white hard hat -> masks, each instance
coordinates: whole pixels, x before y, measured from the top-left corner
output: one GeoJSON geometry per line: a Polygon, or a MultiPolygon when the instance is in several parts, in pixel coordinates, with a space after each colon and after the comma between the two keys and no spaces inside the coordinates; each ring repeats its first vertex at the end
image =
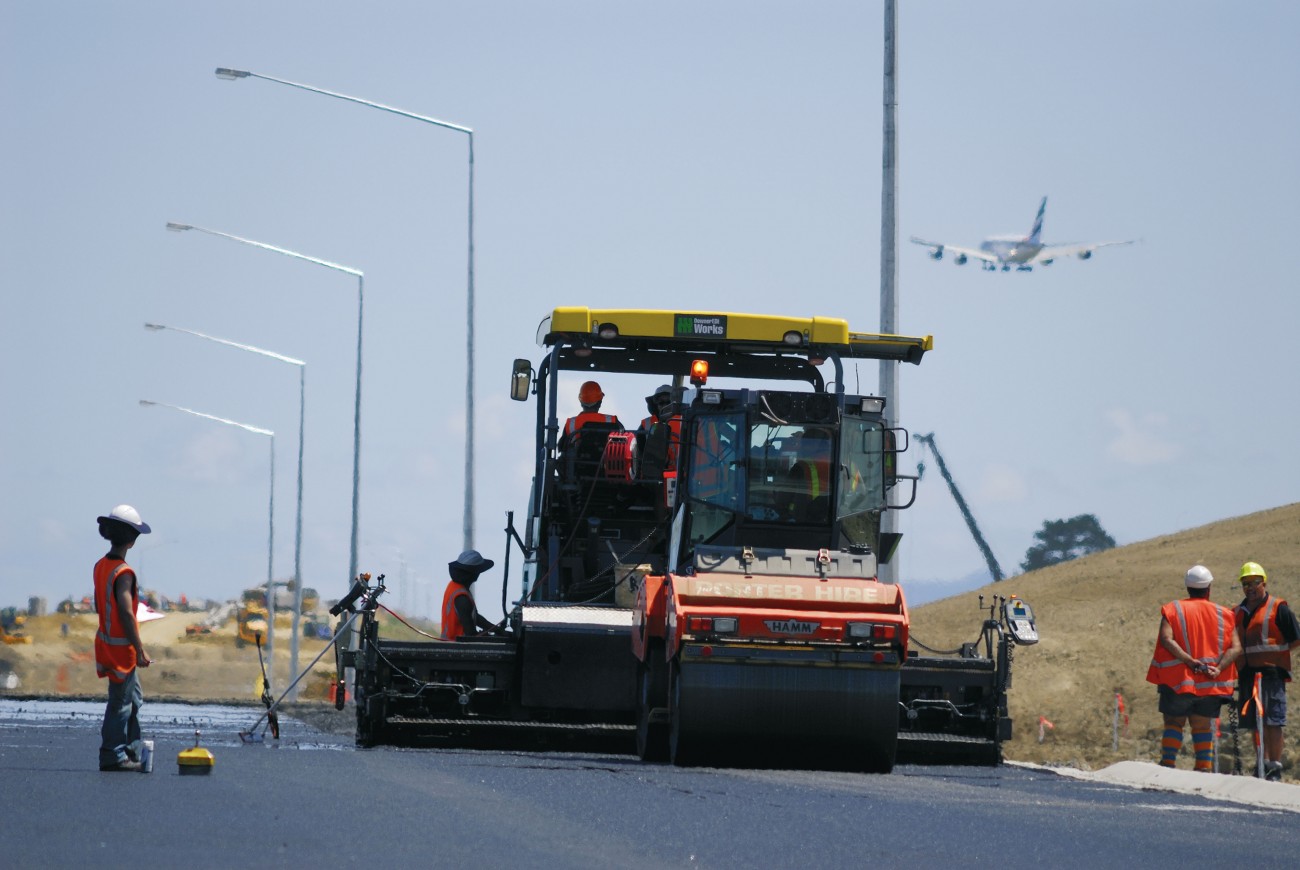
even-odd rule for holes
{"type": "Polygon", "coordinates": [[[1201,565],[1195,565],[1186,572],[1185,581],[1186,587],[1190,589],[1204,589],[1209,587],[1213,581],[1212,573],[1205,567],[1201,565]]]}
{"type": "Polygon", "coordinates": [[[125,524],[132,527],[141,534],[147,534],[151,532],[150,526],[143,522],[138,511],[130,505],[124,504],[116,506],[107,516],[98,517],[99,521],[111,520],[125,524]]]}

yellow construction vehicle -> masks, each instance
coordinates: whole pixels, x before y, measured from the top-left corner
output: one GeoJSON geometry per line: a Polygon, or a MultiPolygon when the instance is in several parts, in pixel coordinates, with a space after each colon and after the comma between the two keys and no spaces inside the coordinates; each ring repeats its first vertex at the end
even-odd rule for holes
{"type": "Polygon", "coordinates": [[[11,645],[28,644],[32,643],[32,639],[20,630],[26,621],[26,615],[17,612],[16,608],[11,607],[0,610],[0,640],[5,644],[11,645]]]}
{"type": "Polygon", "coordinates": [[[268,628],[266,608],[260,604],[245,601],[237,610],[237,621],[236,646],[240,648],[257,643],[258,636],[266,637],[268,628]]]}

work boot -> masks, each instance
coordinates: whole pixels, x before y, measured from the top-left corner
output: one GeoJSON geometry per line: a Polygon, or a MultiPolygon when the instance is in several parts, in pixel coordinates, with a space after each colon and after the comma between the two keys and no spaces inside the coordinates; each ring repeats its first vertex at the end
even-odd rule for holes
{"type": "Polygon", "coordinates": [[[141,762],[127,758],[114,763],[101,763],[99,769],[104,772],[123,771],[141,772],[143,769],[141,762]]]}
{"type": "Polygon", "coordinates": [[[1281,781],[1283,766],[1280,761],[1265,761],[1265,779],[1268,781],[1281,781]]]}

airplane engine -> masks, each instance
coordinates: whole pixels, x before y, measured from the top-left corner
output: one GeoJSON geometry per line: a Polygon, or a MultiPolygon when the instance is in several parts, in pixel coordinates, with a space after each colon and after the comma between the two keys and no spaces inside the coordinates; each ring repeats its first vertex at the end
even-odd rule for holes
{"type": "Polygon", "coordinates": [[[1091,258],[1094,252],[1086,250],[1078,253],[1077,255],[1080,260],[1087,260],[1091,258]]]}
{"type": "Polygon", "coordinates": [[[968,260],[967,254],[959,254],[955,256],[953,262],[957,265],[964,265],[968,260]]]}
{"type": "Polygon", "coordinates": [[[938,261],[943,258],[944,249],[941,247],[939,247],[934,249],[929,252],[929,256],[934,260],[938,261]]]}
{"type": "Polygon", "coordinates": [[[1040,264],[1044,266],[1049,266],[1055,261],[1052,259],[1045,259],[1047,260],[1042,260],[1040,264]]]}

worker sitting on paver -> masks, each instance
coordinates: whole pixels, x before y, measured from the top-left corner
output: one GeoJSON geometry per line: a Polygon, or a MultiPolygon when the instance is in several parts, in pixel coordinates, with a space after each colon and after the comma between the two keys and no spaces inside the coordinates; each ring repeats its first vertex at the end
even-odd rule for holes
{"type": "Polygon", "coordinates": [[[599,413],[604,396],[603,392],[598,382],[592,381],[585,381],[579,391],[579,399],[582,409],[581,413],[567,419],[561,434],[564,438],[569,439],[584,426],[589,423],[603,423],[621,426],[616,415],[599,413]]]}
{"type": "Polygon", "coordinates": [[[672,385],[662,384],[653,393],[645,398],[649,415],[642,420],[638,430],[641,434],[643,446],[643,462],[653,466],[657,472],[676,470],[681,428],[681,416],[676,412],[672,385]]]}
{"type": "Polygon", "coordinates": [[[831,434],[826,429],[818,427],[807,427],[798,440],[797,457],[789,472],[792,485],[789,502],[787,507],[789,516],[794,521],[811,521],[824,519],[829,500],[832,445],[831,434]]]}

